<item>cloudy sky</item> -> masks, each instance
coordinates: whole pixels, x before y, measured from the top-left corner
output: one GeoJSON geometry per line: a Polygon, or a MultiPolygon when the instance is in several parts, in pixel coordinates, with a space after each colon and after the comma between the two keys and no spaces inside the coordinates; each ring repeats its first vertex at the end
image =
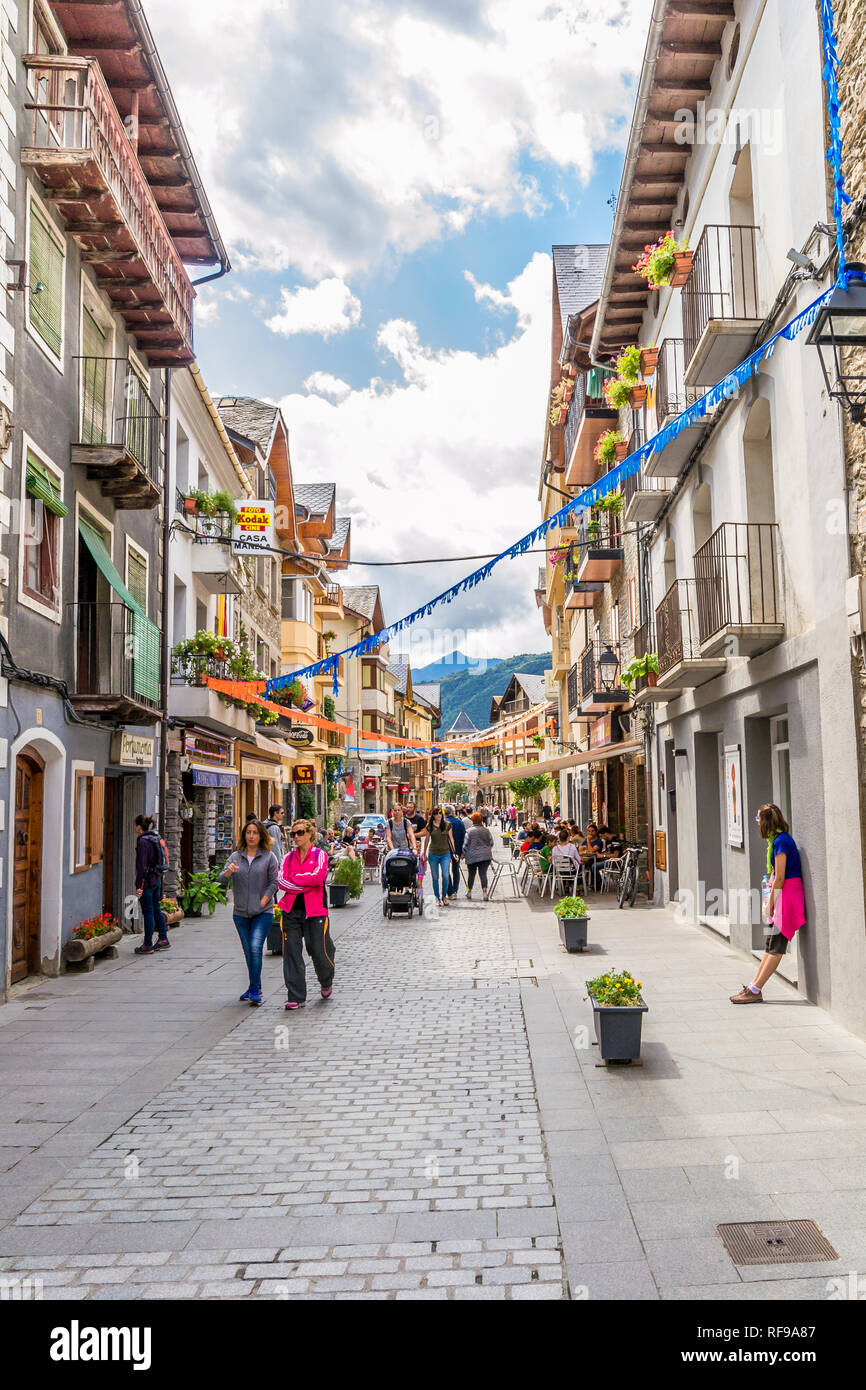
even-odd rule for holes
{"type": "MultiPolygon", "coordinates": [[[[381,569],[353,565],[346,582],[381,584],[387,619],[392,622],[476,567],[445,558],[500,552],[535,523],[549,364],[551,245],[607,240],[652,0],[243,0],[147,0],[147,12],[234,267],[231,275],[200,295],[197,336],[200,363],[212,393],[255,395],[281,403],[289,426],[296,481],[337,480],[340,510],[353,518],[353,554],[359,561],[429,559],[430,565],[381,569]]],[[[474,656],[500,657],[548,648],[533,592],[540,557],[507,562],[471,596],[445,608],[416,639],[417,662],[457,645],[474,656]]]]}

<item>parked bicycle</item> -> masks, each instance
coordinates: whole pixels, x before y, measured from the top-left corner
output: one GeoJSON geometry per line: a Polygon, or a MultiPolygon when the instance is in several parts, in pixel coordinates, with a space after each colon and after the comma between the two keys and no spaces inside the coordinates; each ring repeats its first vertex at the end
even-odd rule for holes
{"type": "Polygon", "coordinates": [[[627,904],[633,908],[636,899],[639,877],[639,863],[644,847],[639,845],[627,847],[619,880],[618,897],[619,908],[623,909],[627,904]]]}

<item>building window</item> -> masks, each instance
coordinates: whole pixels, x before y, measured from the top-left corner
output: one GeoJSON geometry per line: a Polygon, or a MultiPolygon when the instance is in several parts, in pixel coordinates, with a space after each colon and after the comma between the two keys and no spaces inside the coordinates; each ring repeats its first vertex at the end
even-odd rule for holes
{"type": "Polygon", "coordinates": [[[362,667],[362,688],[367,689],[381,691],[385,691],[385,684],[384,673],[377,663],[373,662],[363,662],[362,667]]]}
{"type": "Polygon", "coordinates": [[[31,200],[30,213],[28,300],[29,324],[56,357],[60,358],[62,343],[65,253],[62,242],[37,207],[31,200]]]}
{"type": "Polygon", "coordinates": [[[627,592],[629,632],[634,632],[638,625],[638,614],[636,596],[636,581],[634,577],[630,577],[628,581],[627,592]]]}
{"type": "Polygon", "coordinates": [[[792,818],[789,724],[787,716],[771,720],[772,765],[774,802],[781,810],[786,820],[790,823],[792,818]]]}
{"type": "Polygon", "coordinates": [[[379,717],[377,714],[364,712],[362,715],[362,731],[368,733],[379,733],[379,717]]]}
{"type": "Polygon", "coordinates": [[[73,806],[73,868],[76,873],[86,871],[103,860],[104,825],[105,819],[105,778],[95,777],[90,771],[76,771],[74,775],[73,806]]]}
{"type": "Polygon", "coordinates": [[[145,614],[147,613],[148,585],[148,564],[147,557],[129,547],[127,553],[127,588],[135,601],[145,614]]]}
{"type": "Polygon", "coordinates": [[[60,475],[56,474],[28,449],[26,454],[24,527],[22,539],[24,548],[23,589],[28,596],[56,610],[60,607],[60,552],[61,520],[68,512],[62,500],[60,475]]]}

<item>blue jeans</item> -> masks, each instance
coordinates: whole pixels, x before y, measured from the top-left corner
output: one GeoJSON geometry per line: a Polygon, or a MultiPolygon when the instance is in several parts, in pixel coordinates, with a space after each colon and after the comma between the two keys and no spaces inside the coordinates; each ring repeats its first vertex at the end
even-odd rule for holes
{"type": "Polygon", "coordinates": [[[150,888],[143,888],[140,901],[144,924],[144,946],[149,950],[152,946],[155,927],[160,941],[167,940],[167,925],[160,905],[162,896],[162,889],[161,884],[150,888]]]}
{"type": "Polygon", "coordinates": [[[434,892],[437,902],[449,895],[449,888],[451,857],[450,852],[443,855],[430,855],[428,861],[430,866],[434,892]],[[440,887],[440,875],[441,877],[441,890],[440,887]]]}
{"type": "Polygon", "coordinates": [[[261,993],[262,958],[264,944],[268,934],[274,923],[273,908],[252,917],[246,917],[235,914],[233,919],[240,938],[248,970],[250,990],[261,993]]]}

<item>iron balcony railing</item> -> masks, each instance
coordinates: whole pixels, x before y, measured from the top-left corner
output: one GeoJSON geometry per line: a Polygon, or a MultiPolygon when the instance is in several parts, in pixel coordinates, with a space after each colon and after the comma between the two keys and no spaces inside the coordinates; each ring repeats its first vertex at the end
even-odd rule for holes
{"type": "Polygon", "coordinates": [[[631,475],[624,480],[622,485],[623,505],[624,511],[636,495],[640,493],[657,492],[662,493],[668,491],[670,486],[670,480],[662,478],[649,477],[641,471],[631,475]]]}
{"type": "Polygon", "coordinates": [[[757,226],[710,225],[705,228],[695,253],[691,275],[683,291],[684,354],[686,363],[690,362],[707,327],[713,320],[760,319],[757,267],[757,226]]]}
{"type": "Polygon", "coordinates": [[[171,318],[191,354],[193,342],[193,309],[195,293],[97,61],[60,55],[27,55],[24,61],[30,72],[29,89],[34,100],[24,103],[30,115],[28,163],[67,152],[71,155],[92,155],[171,318]]]}
{"type": "MultiPolygon", "coordinates": [[[[635,631],[633,639],[634,657],[638,659],[657,652],[655,628],[648,621],[635,631]]],[[[651,687],[655,682],[655,675],[652,679],[648,676],[638,678],[634,688],[635,695],[639,694],[651,687]]]]}
{"type": "Polygon", "coordinates": [[[580,663],[581,699],[585,700],[609,688],[612,692],[619,687],[622,667],[622,649],[620,643],[608,643],[596,638],[583,652],[580,663]],[[611,665],[609,669],[600,667],[601,656],[607,652],[609,647],[618,660],[616,669],[611,665]]]}
{"type": "Polygon", "coordinates": [[[670,588],[656,611],[656,625],[657,649],[659,660],[659,675],[663,676],[682,662],[696,660],[700,657],[700,640],[697,617],[696,580],[676,580],[670,588]]]}
{"type": "Polygon", "coordinates": [[[579,709],[580,703],[579,671],[577,665],[573,665],[569,672],[567,685],[568,693],[568,702],[569,710],[572,711],[579,709]]]}
{"type": "Polygon", "coordinates": [[[579,373],[575,380],[574,392],[565,425],[564,439],[566,465],[570,459],[578,436],[585,412],[588,408],[597,409],[607,409],[607,403],[602,392],[602,386],[607,374],[596,368],[588,373],[579,373]]]}
{"type": "Polygon", "coordinates": [[[686,387],[684,383],[686,359],[684,339],[665,339],[660,349],[656,378],[655,401],[655,414],[657,431],[696,402],[702,394],[701,388],[686,387]]]}
{"type": "Polygon", "coordinates": [[[784,622],[778,578],[777,548],[778,528],[775,524],[741,523],[724,523],[695,555],[698,627],[701,642],[705,643],[726,627],[775,626],[784,622]]]}
{"type": "MultiPolygon", "coordinates": [[[[572,547],[571,563],[576,563],[577,569],[588,552],[595,550],[616,550],[622,547],[622,523],[621,516],[614,513],[592,509],[581,514],[578,525],[578,540],[576,550],[572,547]]],[[[578,570],[573,570],[575,578],[578,570]]]]}
{"type": "Polygon", "coordinates": [[[213,655],[182,653],[173,652],[172,656],[171,669],[171,683],[175,685],[185,685],[198,688],[206,686],[209,679],[227,681],[233,679],[228,660],[219,660],[213,655]]]}
{"type": "Polygon", "coordinates": [[[156,486],[161,486],[161,467],[163,436],[161,411],[149,394],[147,386],[126,358],[81,356],[77,359],[79,366],[79,445],[125,449],[156,486]]]}
{"type": "Polygon", "coordinates": [[[157,629],[122,602],[84,602],[70,605],[76,642],[76,663],[75,694],[80,697],[90,697],[101,700],[126,700],[158,710],[160,702],[160,655],[157,629]]]}

